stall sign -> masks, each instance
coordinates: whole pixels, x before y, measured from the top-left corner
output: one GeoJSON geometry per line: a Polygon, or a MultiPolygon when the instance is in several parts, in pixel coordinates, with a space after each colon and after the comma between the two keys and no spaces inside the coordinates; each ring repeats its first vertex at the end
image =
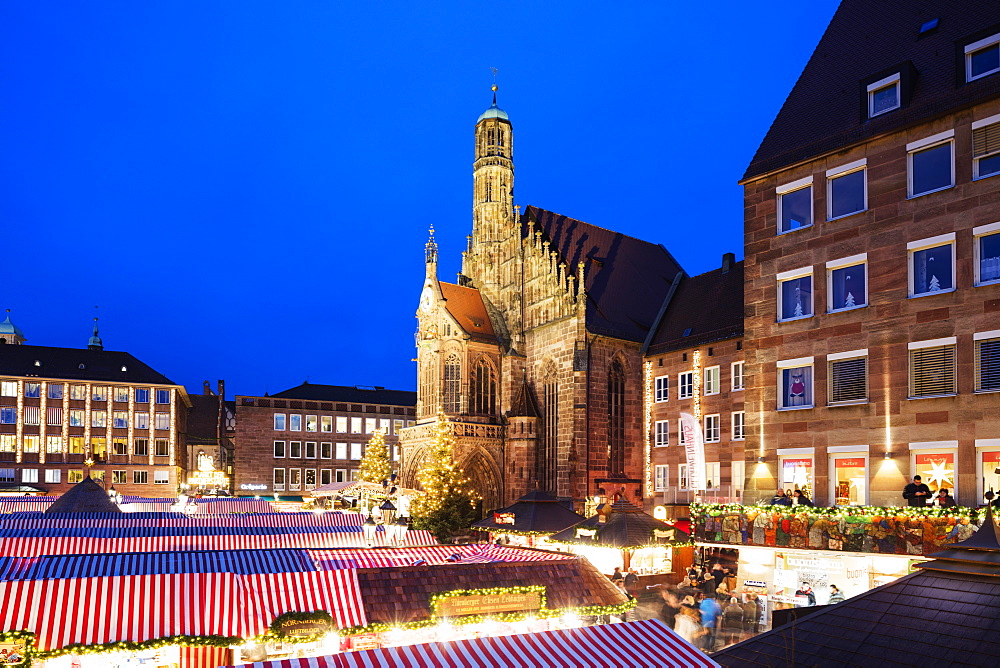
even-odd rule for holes
{"type": "Polygon", "coordinates": [[[521,612],[541,609],[541,592],[533,592],[494,594],[485,595],[479,594],[448,596],[437,601],[435,605],[435,615],[441,617],[456,617],[470,615],[488,614],[508,612],[521,612]]]}
{"type": "Polygon", "coordinates": [[[272,625],[272,629],[280,639],[291,640],[311,639],[319,635],[328,633],[333,630],[332,620],[329,614],[319,611],[315,613],[287,613],[277,618],[272,625]]]}
{"type": "Polygon", "coordinates": [[[379,649],[382,645],[379,638],[379,634],[375,633],[369,633],[367,634],[360,634],[351,637],[351,649],[357,651],[362,650],[379,649]]]}
{"type": "MultiPolygon", "coordinates": [[[[193,487],[228,487],[228,478],[224,472],[218,471],[196,471],[189,475],[188,484],[193,487]]],[[[241,486],[243,489],[245,486],[241,486]]]]}
{"type": "Polygon", "coordinates": [[[515,513],[504,513],[494,512],[494,523],[498,525],[515,525],[515,513]]]}

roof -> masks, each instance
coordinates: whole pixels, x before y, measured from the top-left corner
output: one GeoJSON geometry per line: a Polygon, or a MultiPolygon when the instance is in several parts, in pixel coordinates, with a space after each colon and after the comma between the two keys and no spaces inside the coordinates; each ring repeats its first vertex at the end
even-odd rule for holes
{"type": "Polygon", "coordinates": [[[481,295],[478,289],[438,281],[445,301],[445,305],[450,315],[456,320],[466,333],[474,339],[490,342],[496,342],[496,336],[490,319],[481,295]]]}
{"type": "Polygon", "coordinates": [[[188,394],[191,406],[186,424],[186,441],[188,445],[215,445],[218,441],[218,416],[220,401],[218,395],[212,394],[188,394]]]}
{"type": "Polygon", "coordinates": [[[693,277],[682,277],[675,292],[671,297],[662,317],[657,326],[648,350],[649,354],[661,353],[743,335],[744,301],[744,262],[740,261],[732,264],[728,272],[721,268],[693,277]]]}
{"type": "Polygon", "coordinates": [[[528,206],[521,218],[522,232],[526,237],[532,229],[541,229],[544,240],[548,240],[567,266],[567,271],[576,273],[578,263],[583,262],[587,297],[587,327],[589,332],[639,342],[644,341],[656,318],[674,277],[681,267],[663,246],[647,242],[532,206],[528,206]]]}
{"type": "Polygon", "coordinates": [[[1000,95],[1000,73],[965,84],[962,46],[1000,31],[1000,4],[992,0],[878,0],[844,0],[760,145],[742,179],[747,181],[769,172],[903,128],[1000,95]],[[866,85],[898,72],[907,79],[902,92],[902,107],[868,120],[866,85]],[[919,31],[922,24],[937,17],[938,27],[921,35],[919,31]]]}
{"type": "Polygon", "coordinates": [[[507,113],[498,107],[495,102],[477,118],[477,123],[485,119],[497,119],[509,121],[507,113]]]}
{"type": "Polygon", "coordinates": [[[121,513],[121,509],[110,499],[107,492],[88,475],[81,482],[77,483],[44,510],[43,513],[121,513]]]}
{"type": "Polygon", "coordinates": [[[539,490],[534,490],[519,498],[513,505],[492,511],[486,518],[472,524],[472,527],[503,533],[529,532],[534,533],[555,533],[581,522],[584,518],[563,505],[557,498],[539,490]],[[494,513],[509,513],[514,515],[514,524],[495,524],[494,513]]]}
{"type": "Polygon", "coordinates": [[[8,314],[5,320],[0,325],[0,334],[13,334],[21,339],[25,338],[22,330],[11,321],[9,314],[8,314]]]}
{"type": "Polygon", "coordinates": [[[342,386],[315,384],[306,382],[296,387],[271,395],[272,398],[279,398],[324,401],[394,405],[399,406],[416,406],[416,391],[388,390],[380,386],[342,386]]]}
{"type": "Polygon", "coordinates": [[[117,383],[144,383],[166,385],[176,385],[173,381],[164,376],[126,352],[25,345],[0,345],[0,375],[98,381],[117,383]]]}
{"type": "Polygon", "coordinates": [[[918,564],[919,571],[835,605],[828,606],[788,624],[713,654],[722,666],[876,666],[883,668],[923,665],[992,665],[1000,650],[1000,544],[991,512],[983,527],[968,539],[931,556],[935,560],[918,564]]]}
{"type": "Polygon", "coordinates": [[[526,417],[537,418],[541,416],[533,392],[526,379],[518,389],[507,415],[510,417],[526,417]]]}
{"type": "Polygon", "coordinates": [[[553,542],[581,543],[609,547],[628,548],[645,546],[658,542],[653,535],[655,530],[671,532],[665,543],[684,542],[689,538],[687,533],[672,525],[656,519],[642,511],[642,509],[624,500],[619,500],[612,505],[610,515],[605,522],[600,522],[601,514],[595,515],[550,537],[553,542]],[[578,536],[577,528],[596,530],[596,534],[591,538],[578,536]]]}

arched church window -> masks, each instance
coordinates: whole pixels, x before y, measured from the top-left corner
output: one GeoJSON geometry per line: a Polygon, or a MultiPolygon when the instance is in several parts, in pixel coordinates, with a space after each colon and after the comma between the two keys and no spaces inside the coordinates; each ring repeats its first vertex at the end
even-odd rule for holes
{"type": "Polygon", "coordinates": [[[419,398],[421,405],[422,416],[431,415],[437,413],[436,370],[436,365],[425,359],[420,363],[419,384],[419,398]]]}
{"type": "Polygon", "coordinates": [[[496,374],[491,364],[486,359],[482,358],[477,361],[473,370],[472,383],[472,412],[481,415],[496,415],[496,401],[497,387],[496,374]]]}
{"type": "Polygon", "coordinates": [[[608,473],[612,476],[624,476],[625,462],[625,372],[619,360],[615,360],[609,369],[608,384],[608,420],[609,458],[608,473]]]}
{"type": "Polygon", "coordinates": [[[459,357],[453,353],[446,360],[444,366],[444,412],[453,414],[460,412],[461,368],[459,357]]]}
{"type": "Polygon", "coordinates": [[[554,369],[550,368],[543,376],[542,395],[542,420],[537,461],[537,473],[538,483],[541,489],[554,494],[558,493],[558,388],[557,377],[554,369]]]}

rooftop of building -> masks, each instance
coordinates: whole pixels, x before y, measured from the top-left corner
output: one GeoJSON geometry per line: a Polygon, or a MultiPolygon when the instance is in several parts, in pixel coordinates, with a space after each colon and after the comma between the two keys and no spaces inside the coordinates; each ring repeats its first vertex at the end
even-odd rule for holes
{"type": "Polygon", "coordinates": [[[278,393],[270,395],[271,398],[339,402],[362,404],[378,404],[398,406],[416,406],[416,391],[392,390],[380,386],[368,386],[364,385],[346,386],[328,385],[305,382],[300,385],[278,393]]]}
{"type": "Polygon", "coordinates": [[[496,339],[494,330],[485,305],[478,289],[438,281],[445,301],[445,306],[449,313],[472,339],[495,343],[496,339]]]}
{"type": "Polygon", "coordinates": [[[176,385],[172,381],[126,352],[27,345],[0,345],[0,376],[31,377],[130,384],[176,385]]]}
{"type": "Polygon", "coordinates": [[[963,46],[1000,32],[1000,4],[992,0],[878,0],[843,0],[819,43],[756,152],[742,179],[747,181],[818,156],[913,126],[1000,95],[1000,72],[966,83],[963,46]],[[901,88],[901,108],[868,119],[867,85],[897,73],[909,80],[901,88]]]}

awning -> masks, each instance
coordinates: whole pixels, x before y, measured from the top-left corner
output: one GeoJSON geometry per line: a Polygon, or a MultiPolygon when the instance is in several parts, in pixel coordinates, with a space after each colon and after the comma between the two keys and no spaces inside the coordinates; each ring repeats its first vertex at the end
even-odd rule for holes
{"type": "Polygon", "coordinates": [[[256,668],[399,668],[403,666],[419,666],[423,668],[536,668],[541,665],[550,668],[580,668],[616,666],[635,666],[691,668],[718,668],[718,664],[671,630],[660,620],[639,621],[506,636],[500,636],[349,652],[312,659],[291,659],[244,664],[256,668]]]}

